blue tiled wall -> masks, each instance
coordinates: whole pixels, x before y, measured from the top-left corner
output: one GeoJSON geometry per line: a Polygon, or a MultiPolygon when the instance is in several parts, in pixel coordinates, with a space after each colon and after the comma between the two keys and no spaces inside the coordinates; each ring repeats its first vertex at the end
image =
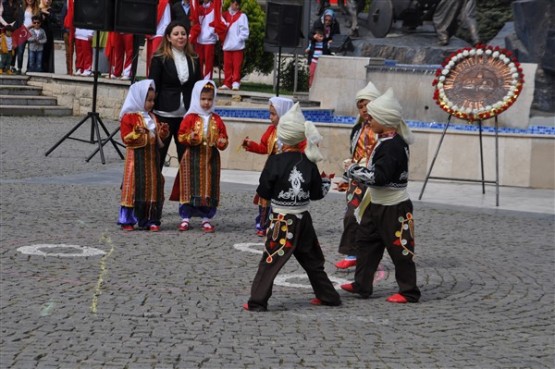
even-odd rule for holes
{"type": "MultiPolygon", "coordinates": [[[[355,118],[350,116],[337,116],[333,115],[333,110],[329,109],[312,109],[303,111],[306,120],[319,123],[325,123],[344,124],[349,125],[354,124],[355,118]]],[[[258,119],[269,119],[269,114],[268,109],[236,108],[216,108],[216,112],[223,117],[258,119]]],[[[546,135],[550,135],[555,136],[555,127],[541,126],[531,126],[526,129],[500,127],[499,133],[523,134],[546,135]]],[[[406,121],[410,128],[431,129],[443,130],[446,124],[444,123],[413,121],[406,121]]],[[[450,124],[449,130],[460,131],[470,131],[468,132],[478,131],[478,124],[450,124]]],[[[487,126],[483,126],[483,132],[495,132],[494,127],[487,126]]]]}

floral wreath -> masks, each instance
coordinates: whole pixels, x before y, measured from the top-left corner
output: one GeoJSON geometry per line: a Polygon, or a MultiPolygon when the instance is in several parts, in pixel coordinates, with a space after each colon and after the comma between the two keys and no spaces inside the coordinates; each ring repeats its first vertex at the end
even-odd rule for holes
{"type": "Polygon", "coordinates": [[[436,72],[436,77],[432,84],[435,88],[433,97],[436,102],[443,110],[452,115],[470,122],[494,117],[509,108],[516,100],[522,90],[524,82],[524,76],[520,64],[510,51],[502,48],[485,45],[478,45],[474,47],[462,48],[447,57],[441,67],[436,72]]]}

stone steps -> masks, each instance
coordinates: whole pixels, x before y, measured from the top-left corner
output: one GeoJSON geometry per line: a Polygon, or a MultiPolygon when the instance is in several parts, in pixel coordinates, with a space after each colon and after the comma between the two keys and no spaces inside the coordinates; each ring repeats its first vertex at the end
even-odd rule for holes
{"type": "Polygon", "coordinates": [[[40,87],[26,85],[29,79],[29,76],[11,75],[0,75],[0,116],[71,116],[73,113],[72,109],[58,106],[57,102],[57,98],[42,95],[43,89],[40,87]]]}

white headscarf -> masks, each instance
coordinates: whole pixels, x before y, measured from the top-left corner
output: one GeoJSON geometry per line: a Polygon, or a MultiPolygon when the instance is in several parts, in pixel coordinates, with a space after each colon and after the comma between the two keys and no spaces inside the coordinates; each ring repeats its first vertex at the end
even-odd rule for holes
{"type": "Polygon", "coordinates": [[[372,82],[369,82],[363,89],[359,90],[356,94],[355,100],[358,102],[360,100],[367,100],[371,101],[376,99],[377,98],[382,94],[375,86],[372,82]]]}
{"type": "Polygon", "coordinates": [[[120,120],[124,114],[135,112],[143,112],[148,91],[151,88],[155,90],[155,82],[150,79],[145,79],[134,83],[131,85],[128,92],[122,108],[119,115],[120,120]]]}
{"type": "Polygon", "coordinates": [[[185,114],[197,114],[203,116],[208,115],[214,111],[217,93],[217,90],[215,82],[211,80],[200,80],[195,83],[193,88],[191,96],[191,100],[189,109],[185,114]],[[212,106],[209,110],[205,110],[201,107],[200,102],[200,96],[202,90],[206,84],[211,84],[214,89],[214,102],[212,106]]]}
{"type": "Polygon", "coordinates": [[[390,87],[384,94],[367,104],[368,114],[378,121],[383,126],[395,128],[408,145],[413,142],[413,136],[411,131],[402,118],[402,108],[395,96],[393,91],[390,87]]]}
{"type": "Polygon", "coordinates": [[[273,106],[275,109],[278,116],[278,117],[282,117],[286,112],[290,110],[294,103],[292,99],[280,97],[273,97],[269,99],[269,104],[273,106]]]}
{"type": "Polygon", "coordinates": [[[305,153],[309,160],[315,163],[324,159],[317,145],[322,141],[322,137],[315,126],[311,121],[306,121],[300,107],[299,103],[295,103],[289,111],[280,118],[280,121],[277,127],[277,136],[284,144],[291,145],[295,145],[301,142],[306,138],[307,142],[307,146],[305,149],[305,153]]]}
{"type": "Polygon", "coordinates": [[[155,90],[155,82],[150,79],[145,79],[131,85],[119,115],[120,121],[124,115],[128,113],[140,113],[143,117],[147,127],[153,136],[156,129],[156,124],[147,111],[145,111],[145,103],[149,88],[155,90]]]}

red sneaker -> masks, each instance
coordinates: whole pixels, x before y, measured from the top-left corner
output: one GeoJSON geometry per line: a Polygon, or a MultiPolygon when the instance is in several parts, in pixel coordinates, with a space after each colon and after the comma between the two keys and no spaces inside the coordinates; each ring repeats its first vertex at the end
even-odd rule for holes
{"type": "Polygon", "coordinates": [[[248,311],[249,310],[249,306],[248,303],[245,303],[242,305],[243,309],[248,311]]]}
{"type": "Polygon", "coordinates": [[[190,227],[188,221],[182,221],[178,229],[180,230],[178,231],[188,231],[190,227]]]}
{"type": "Polygon", "coordinates": [[[123,231],[132,231],[134,230],[134,226],[132,225],[122,225],[121,228],[123,231]]]}
{"type": "Polygon", "coordinates": [[[322,305],[322,301],[318,298],[314,298],[310,300],[310,304],[312,305],[316,305],[317,306],[322,305]]]}
{"type": "Polygon", "coordinates": [[[353,283],[345,283],[347,284],[343,284],[339,287],[344,290],[351,293],[356,293],[356,292],[354,288],[353,283]]]}
{"type": "Polygon", "coordinates": [[[408,301],[404,296],[398,293],[391,296],[386,299],[387,302],[396,303],[407,303],[408,301]]]}
{"type": "Polygon", "coordinates": [[[351,267],[356,266],[356,259],[344,259],[339,261],[334,265],[339,269],[346,269],[351,267]]]}
{"type": "Polygon", "coordinates": [[[257,230],[256,232],[257,236],[261,237],[265,237],[266,235],[266,231],[262,230],[257,230]]]}
{"type": "Polygon", "coordinates": [[[149,228],[150,231],[153,232],[159,232],[160,230],[160,226],[156,225],[150,225],[149,228]]]}
{"type": "Polygon", "coordinates": [[[202,222],[202,228],[205,233],[214,233],[215,231],[215,227],[208,222],[204,222],[203,224],[202,222]]]}

